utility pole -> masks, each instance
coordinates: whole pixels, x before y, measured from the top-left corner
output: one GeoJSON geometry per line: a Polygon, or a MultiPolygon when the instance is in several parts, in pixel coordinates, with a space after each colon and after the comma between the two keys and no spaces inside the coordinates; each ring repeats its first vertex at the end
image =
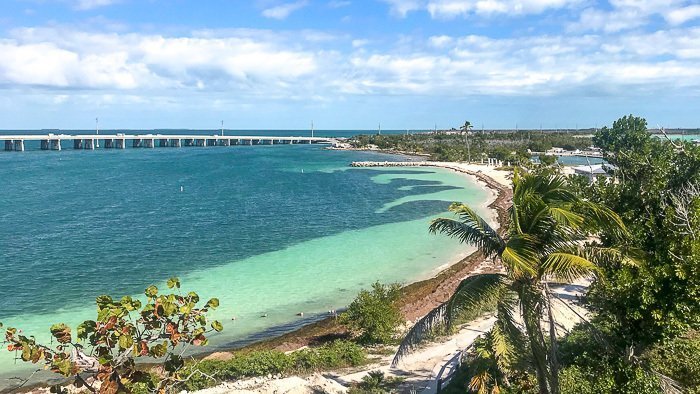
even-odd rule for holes
{"type": "Polygon", "coordinates": [[[378,135],[381,135],[381,123],[379,123],[378,128],[378,135]]]}
{"type": "Polygon", "coordinates": [[[313,139],[314,135],[314,123],[312,119],[311,124],[311,136],[313,139]]]}
{"type": "MultiPolygon", "coordinates": [[[[98,117],[96,117],[96,135],[99,135],[99,124],[98,117]]],[[[96,143],[96,147],[99,148],[99,139],[98,139],[94,142],[96,143]]]]}
{"type": "Polygon", "coordinates": [[[221,136],[224,136],[224,122],[225,121],[221,120],[221,136]]]}

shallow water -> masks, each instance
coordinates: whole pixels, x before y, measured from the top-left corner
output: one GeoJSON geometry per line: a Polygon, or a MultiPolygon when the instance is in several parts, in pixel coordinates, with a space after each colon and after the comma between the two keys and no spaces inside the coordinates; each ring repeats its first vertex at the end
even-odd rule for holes
{"type": "MultiPolygon", "coordinates": [[[[450,201],[463,201],[478,207],[483,214],[491,193],[463,175],[436,168],[353,169],[346,165],[355,160],[406,160],[398,157],[362,152],[327,151],[316,145],[195,148],[110,151],[0,152],[0,257],[4,274],[0,286],[0,321],[45,339],[50,325],[56,322],[76,323],[94,317],[94,298],[101,294],[140,294],[147,285],[155,282],[160,288],[169,276],[180,276],[184,290],[195,290],[205,297],[218,296],[222,304],[213,316],[222,320],[226,329],[211,340],[212,348],[280,333],[303,321],[295,315],[318,316],[348,304],[358,291],[375,281],[403,283],[432,275],[436,269],[468,251],[456,241],[426,232],[430,219],[444,213],[450,201]]],[[[8,374],[18,370],[9,352],[0,352],[0,371],[8,374]]]]}

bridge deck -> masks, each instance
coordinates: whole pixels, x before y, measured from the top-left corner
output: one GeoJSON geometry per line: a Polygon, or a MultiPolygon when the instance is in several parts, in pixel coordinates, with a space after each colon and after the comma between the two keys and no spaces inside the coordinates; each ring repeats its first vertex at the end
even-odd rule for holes
{"type": "Polygon", "coordinates": [[[326,142],[332,142],[333,138],[321,137],[295,136],[255,136],[217,135],[181,135],[159,134],[80,134],[76,135],[66,134],[45,134],[43,135],[0,135],[0,140],[23,140],[27,141],[48,140],[62,140],[85,139],[105,140],[106,139],[230,139],[228,140],[240,139],[249,140],[247,139],[278,140],[296,140],[326,142]]]}

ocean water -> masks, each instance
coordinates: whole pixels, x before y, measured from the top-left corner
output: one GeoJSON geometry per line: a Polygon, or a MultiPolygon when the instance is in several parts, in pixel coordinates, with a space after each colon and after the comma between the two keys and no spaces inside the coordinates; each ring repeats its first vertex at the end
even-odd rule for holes
{"type": "MultiPolygon", "coordinates": [[[[276,335],[347,305],[359,290],[376,281],[405,283],[430,276],[470,250],[452,239],[427,233],[429,220],[443,214],[451,201],[462,201],[474,206],[485,215],[489,214],[485,206],[492,193],[464,175],[441,169],[398,168],[372,169],[349,168],[348,163],[358,160],[407,160],[401,157],[362,152],[324,150],[320,145],[238,146],[234,147],[135,149],[117,150],[0,152],[0,265],[3,271],[0,283],[0,321],[46,340],[51,323],[64,322],[73,325],[95,317],[94,297],[103,294],[116,296],[141,294],[150,283],[163,288],[167,277],[180,276],[185,291],[196,290],[203,298],[217,296],[222,306],[211,316],[224,322],[225,331],[211,338],[210,350],[276,335]],[[295,315],[304,311],[305,319],[295,315]]],[[[0,350],[0,377],[22,373],[27,367],[14,362],[12,353],[0,350]]],[[[2,378],[0,388],[9,382],[2,378]]]]}

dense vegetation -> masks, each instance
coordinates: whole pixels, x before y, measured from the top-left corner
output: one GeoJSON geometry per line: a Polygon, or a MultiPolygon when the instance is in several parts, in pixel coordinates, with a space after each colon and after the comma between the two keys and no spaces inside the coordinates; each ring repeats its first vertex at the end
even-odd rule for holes
{"type": "Polygon", "coordinates": [[[392,342],[395,338],[398,328],[404,321],[398,305],[401,286],[397,284],[385,285],[377,282],[372,285],[372,290],[362,290],[341,316],[341,321],[355,332],[360,342],[368,344],[383,344],[392,342]]]}
{"type": "Polygon", "coordinates": [[[468,136],[461,134],[447,134],[433,133],[402,135],[362,135],[349,140],[352,145],[359,148],[374,145],[381,149],[406,152],[428,154],[432,160],[443,161],[467,161],[470,156],[472,162],[480,162],[483,158],[490,157],[514,163],[519,163],[529,159],[528,150],[535,152],[543,152],[554,147],[560,147],[568,150],[583,149],[590,147],[592,142],[590,136],[581,133],[571,132],[548,132],[532,131],[510,132],[489,132],[471,131],[468,136]]]}
{"type": "MultiPolygon", "coordinates": [[[[591,267],[594,280],[583,300],[593,316],[562,338],[549,340],[548,364],[558,367],[558,381],[544,388],[536,362],[501,364],[505,348],[503,341],[491,332],[476,343],[458,380],[449,390],[479,390],[497,387],[506,393],[617,393],[700,392],[700,269],[700,148],[687,142],[671,141],[649,135],[645,120],[630,115],[622,118],[595,134],[594,143],[603,150],[606,160],[614,166],[609,169],[611,179],[600,178],[592,184],[582,178],[571,177],[565,189],[585,200],[617,212],[628,230],[622,233],[614,227],[600,227],[600,238],[593,244],[598,251],[586,254],[596,266],[591,267]]],[[[556,168],[543,166],[532,171],[536,177],[549,176],[556,168]]],[[[486,228],[471,220],[462,220],[462,226],[470,225],[480,231],[486,228]]],[[[470,233],[464,240],[472,242],[483,242],[470,233]]],[[[512,211],[521,211],[516,195],[512,211]]],[[[563,214],[559,220],[571,221],[563,214]]]]}
{"type": "Polygon", "coordinates": [[[458,218],[440,218],[433,221],[429,231],[448,235],[475,246],[488,258],[499,261],[506,272],[477,274],[464,279],[451,298],[419,321],[407,335],[398,351],[395,363],[438,326],[453,326],[456,316],[491,300],[496,300],[496,323],[478,346],[471,366],[478,366],[470,378],[469,387],[475,391],[494,390],[509,386],[512,379],[512,371],[525,370],[534,375],[540,393],[559,393],[559,366],[557,361],[556,330],[553,314],[553,297],[548,284],[551,279],[570,281],[593,272],[598,258],[619,254],[612,248],[603,250],[595,245],[582,245],[578,241],[605,229],[618,238],[626,234],[626,229],[617,215],[604,206],[585,200],[571,190],[566,178],[551,171],[520,176],[516,169],[513,179],[513,200],[507,227],[500,234],[473,210],[463,204],[455,203],[449,208],[458,218]],[[516,318],[516,310],[522,318],[522,330],[516,318]]]}
{"type": "Polygon", "coordinates": [[[644,119],[629,116],[618,120],[611,129],[605,128],[595,136],[595,143],[602,148],[607,160],[616,167],[615,174],[617,182],[600,182],[583,189],[587,197],[605,204],[622,216],[632,232],[628,243],[644,253],[643,265],[634,266],[604,265],[602,279],[595,283],[589,297],[590,304],[597,312],[602,324],[610,325],[623,341],[641,349],[659,340],[675,337],[700,326],[700,148],[689,143],[672,142],[649,136],[644,119]]]}

